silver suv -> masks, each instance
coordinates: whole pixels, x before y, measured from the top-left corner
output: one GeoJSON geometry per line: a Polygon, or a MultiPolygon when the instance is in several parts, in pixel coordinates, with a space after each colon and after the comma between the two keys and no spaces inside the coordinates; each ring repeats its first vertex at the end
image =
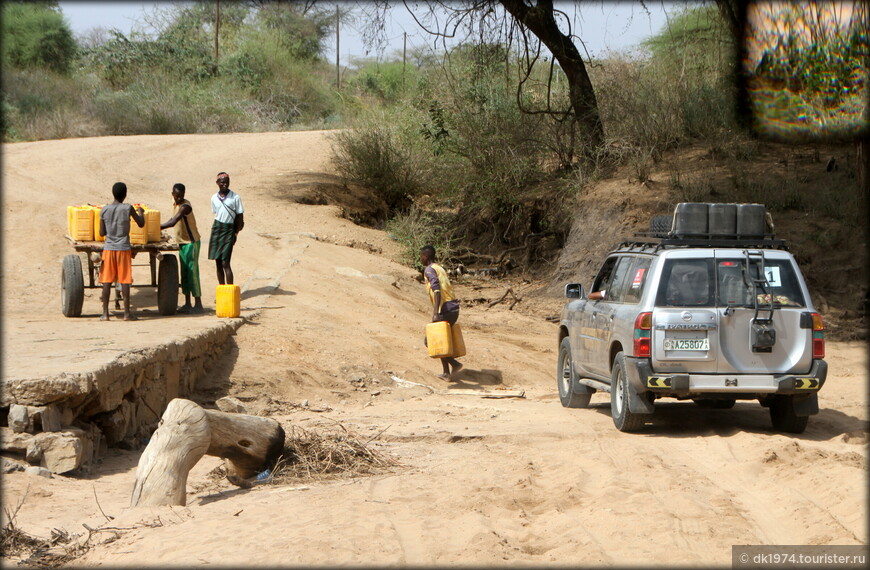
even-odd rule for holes
{"type": "Polygon", "coordinates": [[[588,293],[578,282],[565,285],[566,302],[560,321],[557,381],[562,406],[585,408],[596,389],[611,393],[612,421],[620,431],[637,431],[654,413],[654,402],[661,398],[691,399],[703,407],[731,408],[737,400],[756,400],[769,409],[774,429],[794,433],[804,432],[810,415],[818,413],[817,393],[826,380],[824,328],[821,316],[814,310],[806,284],[796,262],[783,241],[773,238],[771,218],[762,205],[710,204],[678,204],[673,217],[653,217],[650,232],[640,233],[608,254],[588,293]]]}

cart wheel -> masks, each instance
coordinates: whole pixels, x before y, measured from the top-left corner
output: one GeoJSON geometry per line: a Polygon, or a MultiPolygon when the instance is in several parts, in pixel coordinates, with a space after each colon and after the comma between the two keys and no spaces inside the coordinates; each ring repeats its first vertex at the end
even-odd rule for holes
{"type": "Polygon", "coordinates": [[[164,254],[159,261],[158,272],[158,311],[160,315],[168,316],[176,314],[177,306],[179,283],[179,271],[177,258],[171,254],[164,254]]]}
{"type": "Polygon", "coordinates": [[[84,285],[81,258],[75,254],[70,254],[65,256],[62,263],[61,292],[62,312],[65,317],[77,317],[81,316],[84,298],[84,285]]]}

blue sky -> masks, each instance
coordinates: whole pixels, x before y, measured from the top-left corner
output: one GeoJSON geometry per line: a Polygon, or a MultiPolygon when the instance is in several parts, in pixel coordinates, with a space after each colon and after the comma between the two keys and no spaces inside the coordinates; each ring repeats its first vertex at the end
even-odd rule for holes
{"type": "MultiPolygon", "coordinates": [[[[648,15],[638,2],[585,2],[578,13],[573,2],[557,2],[558,6],[573,17],[574,25],[592,56],[600,55],[609,50],[622,50],[636,45],[644,39],[660,31],[666,24],[666,12],[672,12],[684,2],[645,2],[652,14],[648,15]]],[[[62,1],[58,3],[75,34],[82,35],[94,27],[116,28],[126,34],[135,28],[145,32],[144,24],[146,16],[159,9],[171,6],[172,2],[94,2],[62,1]]],[[[384,53],[388,56],[395,50],[401,50],[403,32],[408,32],[408,46],[431,45],[432,39],[420,31],[400,1],[395,4],[385,32],[391,43],[384,53]]],[[[349,26],[342,28],[340,42],[341,60],[347,60],[351,56],[364,57],[366,53],[360,31],[349,26]]],[[[330,38],[327,57],[334,57],[334,40],[330,38]]],[[[344,8],[353,7],[355,3],[341,2],[344,8]]],[[[332,3],[320,2],[324,6],[332,3]]]]}

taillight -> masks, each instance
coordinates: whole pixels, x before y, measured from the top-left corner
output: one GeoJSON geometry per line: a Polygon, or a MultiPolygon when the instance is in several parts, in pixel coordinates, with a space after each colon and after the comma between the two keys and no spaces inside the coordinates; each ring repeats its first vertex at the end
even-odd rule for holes
{"type": "Polygon", "coordinates": [[[639,314],[636,319],[634,325],[634,356],[639,357],[651,357],[651,342],[652,312],[645,312],[639,314]]]}
{"type": "Polygon", "coordinates": [[[813,327],[812,337],[813,357],[815,359],[823,359],[825,356],[825,350],[824,325],[821,315],[817,313],[812,313],[811,315],[813,327]]]}

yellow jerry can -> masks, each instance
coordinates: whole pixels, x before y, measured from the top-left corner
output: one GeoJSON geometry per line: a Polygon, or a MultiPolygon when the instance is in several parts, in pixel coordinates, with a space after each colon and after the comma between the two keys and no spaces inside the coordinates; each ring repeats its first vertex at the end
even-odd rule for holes
{"type": "MultiPolygon", "coordinates": [[[[134,245],[143,245],[148,242],[147,217],[146,219],[146,223],[141,229],[131,217],[130,224],[130,230],[129,235],[130,243],[134,245]]],[[[131,205],[136,209],[141,206],[144,210],[148,207],[143,204],[135,203],[131,205]]]]}
{"type": "Polygon", "coordinates": [[[449,322],[444,321],[430,323],[426,325],[426,335],[428,351],[428,355],[433,358],[451,357],[453,350],[453,345],[449,322]]]}
{"type": "Polygon", "coordinates": [[[94,235],[93,231],[94,225],[94,213],[90,206],[68,206],[68,229],[70,237],[74,240],[79,241],[94,241],[94,235]]]}
{"type": "Polygon", "coordinates": [[[466,354],[466,349],[460,325],[457,323],[451,326],[451,333],[453,348],[453,352],[451,356],[455,358],[465,356],[466,354]]]}
{"type": "Polygon", "coordinates": [[[216,291],[216,316],[224,318],[236,318],[240,316],[240,286],[233,284],[231,285],[218,285],[216,291]]]}
{"type": "Polygon", "coordinates": [[[94,217],[94,241],[105,241],[105,236],[100,236],[100,217],[102,206],[90,205],[91,210],[92,209],[94,217]]]}
{"type": "Polygon", "coordinates": [[[160,211],[144,207],[145,229],[148,242],[159,242],[161,238],[160,219],[160,211]]]}

